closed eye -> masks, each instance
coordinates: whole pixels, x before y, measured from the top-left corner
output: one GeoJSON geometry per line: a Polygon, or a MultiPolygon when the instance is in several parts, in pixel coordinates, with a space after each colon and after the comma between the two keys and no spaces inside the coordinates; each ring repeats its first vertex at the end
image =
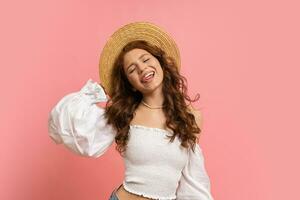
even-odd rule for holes
{"type": "Polygon", "coordinates": [[[132,73],[135,69],[135,66],[134,68],[128,73],[132,73]]]}
{"type": "MultiPolygon", "coordinates": [[[[135,66],[131,71],[128,72],[131,73],[135,70],[135,66]]],[[[151,59],[149,58],[145,60],[142,62],[146,62],[151,59]]]]}

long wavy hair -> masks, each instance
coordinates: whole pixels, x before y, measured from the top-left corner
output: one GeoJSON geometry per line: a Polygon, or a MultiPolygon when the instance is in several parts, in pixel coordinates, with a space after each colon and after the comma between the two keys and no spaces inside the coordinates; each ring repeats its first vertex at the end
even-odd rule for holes
{"type": "Polygon", "coordinates": [[[107,119],[107,123],[112,125],[117,132],[115,139],[117,145],[116,150],[123,156],[128,140],[130,125],[130,123],[134,116],[134,113],[141,101],[143,97],[142,93],[137,90],[133,90],[133,86],[129,82],[124,71],[123,64],[124,55],[131,50],[137,48],[146,50],[159,60],[164,75],[162,91],[164,96],[163,111],[166,117],[166,126],[174,131],[172,136],[167,136],[172,143],[176,136],[178,136],[181,142],[181,146],[188,148],[192,147],[193,152],[198,139],[196,134],[200,134],[201,130],[197,125],[194,116],[191,112],[189,105],[190,103],[198,100],[200,95],[198,93],[193,101],[187,94],[187,82],[185,77],[180,74],[175,62],[173,58],[167,55],[162,49],[143,40],[137,40],[127,44],[122,50],[117,59],[115,60],[112,73],[112,81],[113,85],[111,97],[106,103],[105,112],[105,118],[107,119]],[[189,100],[189,104],[185,103],[189,100]]]}

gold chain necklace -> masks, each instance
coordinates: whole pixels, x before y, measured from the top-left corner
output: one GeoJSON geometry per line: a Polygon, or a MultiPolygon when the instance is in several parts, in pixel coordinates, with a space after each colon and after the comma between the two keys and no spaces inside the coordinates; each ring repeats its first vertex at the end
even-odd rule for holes
{"type": "Polygon", "coordinates": [[[141,103],[151,109],[159,109],[163,108],[163,106],[153,107],[149,105],[142,100],[141,102],[143,102],[141,103]]]}

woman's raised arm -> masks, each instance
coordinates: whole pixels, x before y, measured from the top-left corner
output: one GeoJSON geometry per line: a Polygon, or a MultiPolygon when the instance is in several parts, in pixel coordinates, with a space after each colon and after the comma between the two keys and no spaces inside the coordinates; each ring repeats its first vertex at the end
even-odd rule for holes
{"type": "Polygon", "coordinates": [[[116,133],[112,126],[106,123],[106,118],[104,118],[104,113],[105,109],[95,105],[98,103],[107,101],[106,95],[102,87],[96,82],[89,79],[80,91],[68,94],[61,99],[54,107],[51,111],[48,120],[48,130],[50,138],[57,144],[62,144],[68,148],[69,150],[82,156],[93,157],[98,157],[102,155],[114,141],[116,133]]]}

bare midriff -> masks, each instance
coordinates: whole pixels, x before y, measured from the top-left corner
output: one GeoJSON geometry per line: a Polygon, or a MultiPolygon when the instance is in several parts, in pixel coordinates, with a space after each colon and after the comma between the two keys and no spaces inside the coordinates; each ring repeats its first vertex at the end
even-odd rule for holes
{"type": "Polygon", "coordinates": [[[122,185],[117,189],[116,193],[116,197],[117,196],[119,200],[152,200],[152,199],[140,196],[129,192],[124,189],[123,185],[122,185]]]}

